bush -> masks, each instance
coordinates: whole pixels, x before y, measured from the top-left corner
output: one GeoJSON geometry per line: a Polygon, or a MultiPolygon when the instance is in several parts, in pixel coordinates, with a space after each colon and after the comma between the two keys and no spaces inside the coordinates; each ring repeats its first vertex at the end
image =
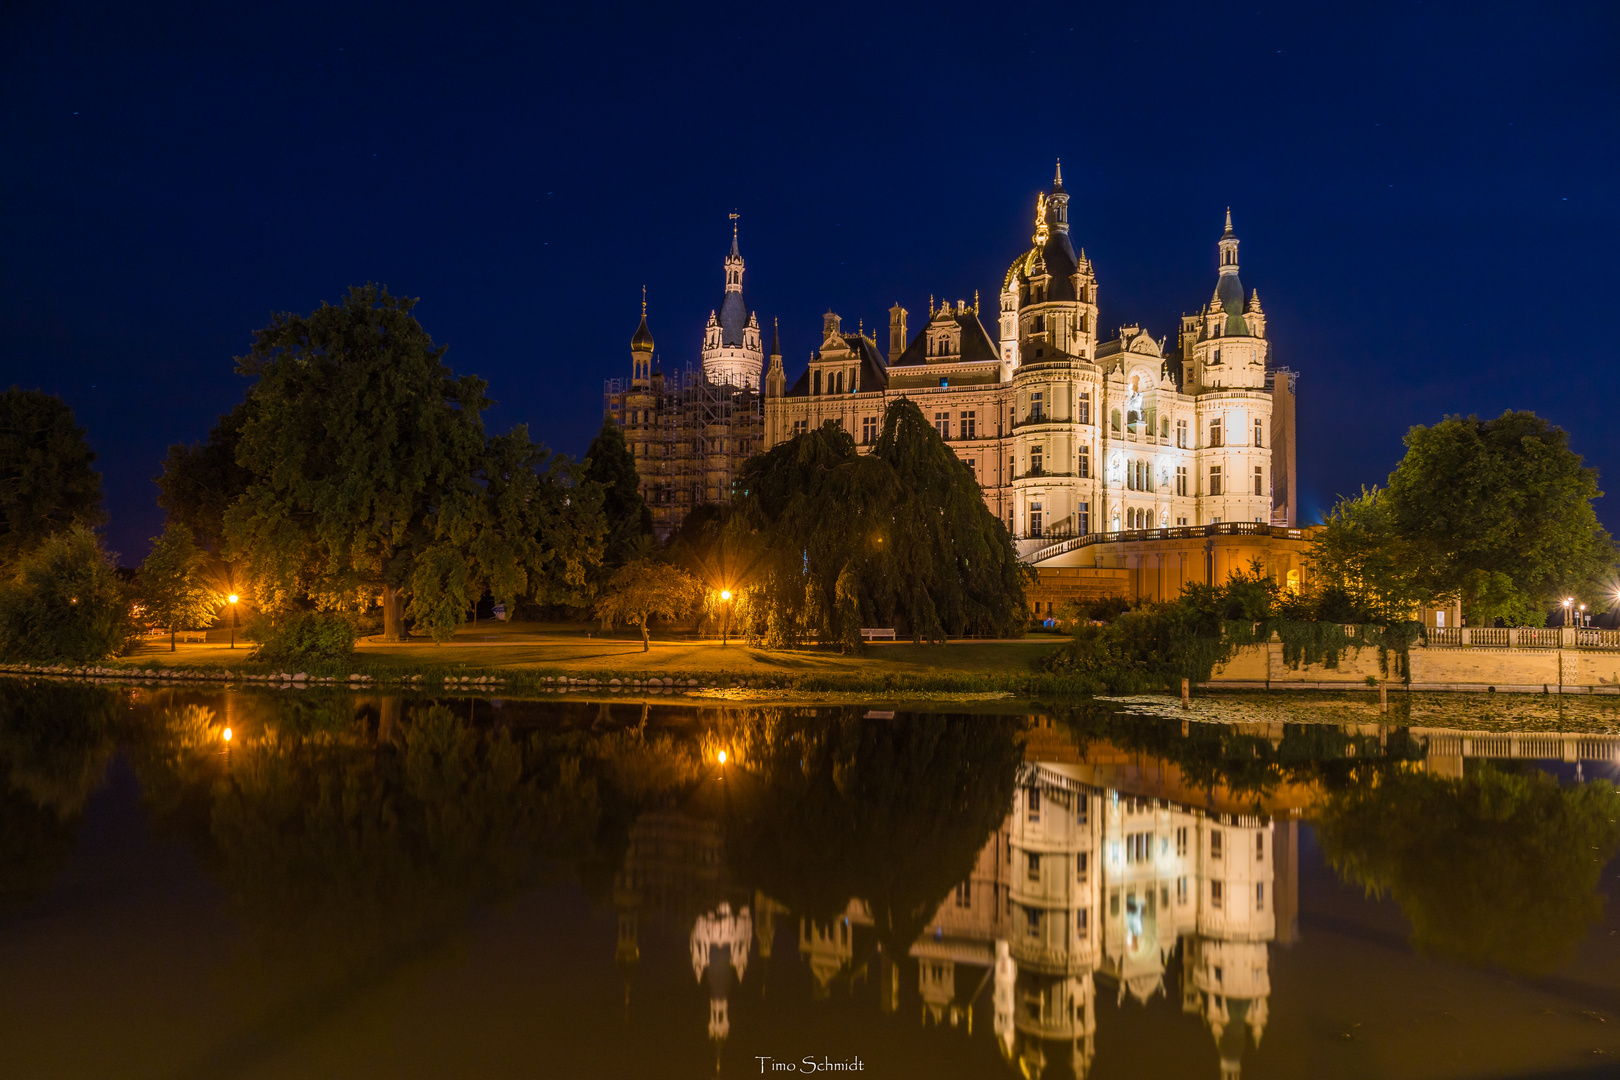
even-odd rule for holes
{"type": "Polygon", "coordinates": [[[129,593],[93,532],[85,526],[75,526],[46,538],[14,563],[5,581],[0,583],[0,658],[41,662],[86,663],[116,655],[129,649],[135,633],[129,593]]]}
{"type": "Polygon", "coordinates": [[[356,638],[355,624],[345,616],[333,612],[294,611],[257,625],[250,630],[251,637],[259,643],[251,655],[252,660],[281,664],[343,661],[352,657],[356,638]]]}

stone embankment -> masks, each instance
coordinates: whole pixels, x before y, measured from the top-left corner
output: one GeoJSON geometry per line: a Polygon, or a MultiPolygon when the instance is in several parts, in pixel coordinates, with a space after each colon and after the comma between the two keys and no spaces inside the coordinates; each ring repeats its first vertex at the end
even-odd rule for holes
{"type": "MultiPolygon", "coordinates": [[[[208,668],[146,668],[100,665],[32,664],[0,664],[0,674],[74,678],[102,682],[178,684],[194,682],[261,685],[282,689],[302,689],[318,686],[355,689],[368,689],[383,686],[399,690],[497,691],[508,687],[510,677],[494,675],[444,675],[402,674],[377,676],[369,673],[354,673],[344,676],[281,671],[255,672],[208,668]]],[[[700,690],[761,688],[761,681],[735,678],[604,677],[530,676],[510,680],[526,690],[558,693],[587,692],[677,694],[700,690]]]]}

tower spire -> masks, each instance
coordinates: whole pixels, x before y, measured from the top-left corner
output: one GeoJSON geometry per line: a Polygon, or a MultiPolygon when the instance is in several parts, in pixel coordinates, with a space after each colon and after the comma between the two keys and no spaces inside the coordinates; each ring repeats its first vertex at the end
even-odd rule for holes
{"type": "Polygon", "coordinates": [[[1062,190],[1063,186],[1061,168],[1061,161],[1060,157],[1057,161],[1054,185],[1054,191],[1062,190]]]}

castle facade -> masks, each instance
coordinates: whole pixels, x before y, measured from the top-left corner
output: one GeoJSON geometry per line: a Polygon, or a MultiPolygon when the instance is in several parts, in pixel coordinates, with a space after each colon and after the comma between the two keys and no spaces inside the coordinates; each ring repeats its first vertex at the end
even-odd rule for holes
{"type": "Polygon", "coordinates": [[[645,316],[632,341],[632,378],[608,384],[607,409],[625,428],[660,536],[666,536],[695,504],[729,499],[731,479],[744,459],[829,421],[840,424],[865,449],[876,443],[885,408],[896,395],[912,399],[979,481],[987,507],[1006,524],[1023,559],[1039,565],[1071,554],[1082,537],[1199,535],[1221,525],[1293,526],[1296,509],[1294,465],[1294,374],[1274,364],[1258,292],[1245,295],[1230,212],[1217,246],[1217,278],[1210,301],[1181,318],[1174,346],[1132,325],[1102,340],[1096,268],[1070,237],[1069,200],[1059,169],[1051,191],[1038,199],[1030,247],[1010,265],[999,291],[993,338],[986,328],[978,300],[933,303],[915,332],[899,303],[890,308],[886,351],[862,329],[849,334],[834,311],[823,316],[821,346],[790,385],[776,336],[766,358],[758,320],[743,299],[744,264],[735,235],[724,265],[725,291],[704,332],[700,369],[672,378],[655,371],[645,316]]]}

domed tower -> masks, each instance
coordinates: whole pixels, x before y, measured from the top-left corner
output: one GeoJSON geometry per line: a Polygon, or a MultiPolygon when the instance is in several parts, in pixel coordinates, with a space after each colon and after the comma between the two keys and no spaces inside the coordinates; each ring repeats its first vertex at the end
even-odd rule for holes
{"type": "Polygon", "coordinates": [[[1000,354],[1003,380],[1013,384],[1009,398],[1013,439],[1011,527],[1021,556],[1027,557],[1056,538],[1081,535],[1095,530],[1103,517],[1098,480],[1101,450],[1097,425],[1101,411],[1101,387],[1097,355],[1097,283],[1091,264],[1071,241],[1068,211],[1069,198],[1058,166],[1051,193],[1038,196],[1032,246],[1009,267],[1000,297],[1000,354]]]}
{"type": "Polygon", "coordinates": [[[641,321],[631,340],[632,366],[633,370],[631,384],[633,390],[650,390],[654,341],[647,323],[647,306],[645,288],[643,290],[641,321]]]}
{"type": "Polygon", "coordinates": [[[1238,243],[1228,208],[1223,233],[1218,242],[1218,280],[1211,300],[1195,314],[1183,317],[1181,334],[1184,391],[1196,399],[1197,423],[1199,524],[1230,522],[1270,522],[1272,506],[1271,427],[1273,399],[1266,387],[1269,344],[1265,338],[1265,318],[1256,296],[1247,306],[1239,274],[1238,243]]]}
{"type": "Polygon", "coordinates": [[[701,356],[704,375],[712,383],[759,389],[764,360],[759,326],[756,316],[748,310],[743,292],[744,262],[739,249],[736,221],[738,215],[733,212],[733,242],[724,263],[725,289],[719,312],[711,312],[705,331],[701,356]]]}

